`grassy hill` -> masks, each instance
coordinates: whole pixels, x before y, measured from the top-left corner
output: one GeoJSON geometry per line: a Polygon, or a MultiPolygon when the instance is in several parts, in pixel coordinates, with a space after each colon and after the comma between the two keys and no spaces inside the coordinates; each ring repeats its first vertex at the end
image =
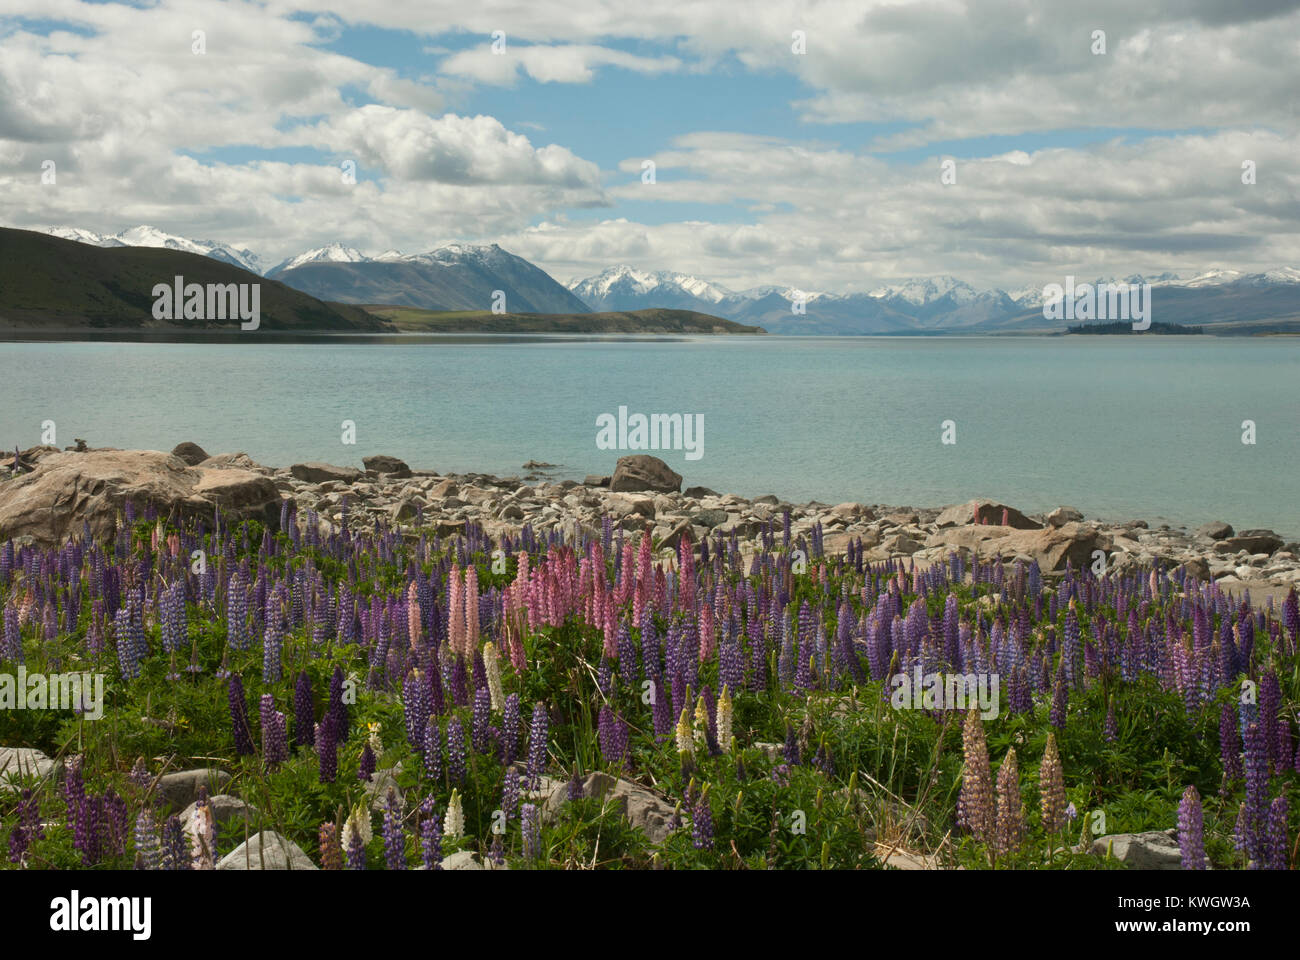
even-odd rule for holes
{"type": "Polygon", "coordinates": [[[128,247],[103,248],[29,231],[0,228],[0,330],[168,330],[239,331],[240,320],[160,320],[153,318],[153,287],[182,275],[186,284],[260,284],[260,330],[299,332],[383,331],[390,328],[381,319],[355,306],[325,303],[279,283],[206,256],[156,248],[128,247]]]}
{"type": "Polygon", "coordinates": [[[365,308],[378,318],[390,322],[396,329],[407,332],[488,333],[615,333],[638,334],[725,334],[758,335],[767,333],[763,328],[741,324],[706,314],[687,310],[647,309],[634,311],[574,314],[494,314],[489,311],[438,311],[391,305],[370,305],[365,308]]]}

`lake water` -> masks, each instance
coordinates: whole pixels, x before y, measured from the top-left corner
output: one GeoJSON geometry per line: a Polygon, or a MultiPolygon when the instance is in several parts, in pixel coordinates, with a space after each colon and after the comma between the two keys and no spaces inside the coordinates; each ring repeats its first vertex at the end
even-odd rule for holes
{"type": "Polygon", "coordinates": [[[91,446],[164,449],[191,439],[212,453],[242,451],[272,466],[312,459],[359,466],[362,455],[392,453],[418,469],[519,475],[530,458],[557,464],[559,478],[610,472],[619,453],[596,448],[596,419],[606,412],[703,414],[703,457],[691,462],[682,450],[658,452],[690,484],[753,496],[936,506],[980,496],[997,497],[1029,513],[1071,503],[1093,517],[1193,526],[1213,518],[1300,538],[1300,340],[1179,337],[997,338],[711,338],[660,339],[396,337],[382,341],[183,343],[0,343],[0,446],[39,444],[42,420],[55,420],[60,447],[84,437],[91,446]],[[356,422],[356,445],[341,443],[343,420],[356,422]],[[1255,421],[1256,444],[1242,444],[1244,420],[1255,421]],[[942,423],[955,423],[956,444],[941,443],[942,423]]]}

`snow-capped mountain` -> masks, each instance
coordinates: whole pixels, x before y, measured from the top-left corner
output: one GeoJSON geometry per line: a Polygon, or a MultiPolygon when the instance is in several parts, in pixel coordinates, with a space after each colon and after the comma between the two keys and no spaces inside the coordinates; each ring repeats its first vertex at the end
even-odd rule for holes
{"type": "MultiPolygon", "coordinates": [[[[710,293],[695,297],[680,273],[643,271],[621,264],[588,279],[571,282],[568,287],[595,308],[630,310],[658,307],[698,310],[743,323],[762,325],[772,333],[826,333],[830,334],[964,331],[1041,328],[1045,286],[1055,283],[1064,286],[1064,275],[1010,290],[980,289],[953,276],[920,277],[881,284],[864,293],[804,292],[804,312],[791,310],[797,288],[777,283],[733,292],[718,284],[692,277],[688,278],[710,293]]],[[[1172,272],[1116,278],[1076,279],[1076,284],[1145,283],[1162,290],[1158,300],[1164,322],[1200,324],[1230,320],[1257,321],[1300,314],[1300,269],[1282,267],[1259,273],[1217,270],[1187,276],[1172,272]],[[1208,301],[1204,293],[1213,290],[1216,296],[1208,301]]]]}
{"type": "Polygon", "coordinates": [[[122,231],[114,235],[102,234],[78,228],[54,228],[44,231],[50,235],[103,247],[117,247],[121,246],[163,248],[207,256],[259,274],[264,270],[260,257],[246,249],[236,248],[224,243],[208,240],[194,240],[167,233],[152,226],[140,225],[122,231]]]}
{"type": "Polygon", "coordinates": [[[951,297],[954,303],[967,303],[973,301],[981,294],[969,284],[950,276],[943,275],[929,278],[915,278],[896,283],[884,285],[870,291],[868,295],[880,299],[899,298],[915,305],[923,305],[945,297],[951,297]]]}
{"type": "Polygon", "coordinates": [[[342,244],[337,241],[325,246],[306,251],[281,263],[268,272],[268,276],[274,276],[281,272],[292,269],[308,263],[347,263],[364,262],[370,259],[354,248],[342,244]]]}
{"type": "Polygon", "coordinates": [[[424,253],[405,254],[393,249],[373,257],[337,243],[292,257],[269,272],[268,276],[320,299],[334,302],[402,305],[441,310],[491,310],[498,290],[504,293],[507,312],[588,313],[592,309],[538,267],[494,244],[446,243],[424,253]]]}
{"type": "Polygon", "coordinates": [[[681,300],[716,304],[734,295],[727,287],[686,274],[669,271],[644,272],[623,263],[608,268],[596,276],[571,282],[567,288],[595,310],[618,310],[627,309],[623,304],[652,296],[660,307],[669,308],[681,300]]]}

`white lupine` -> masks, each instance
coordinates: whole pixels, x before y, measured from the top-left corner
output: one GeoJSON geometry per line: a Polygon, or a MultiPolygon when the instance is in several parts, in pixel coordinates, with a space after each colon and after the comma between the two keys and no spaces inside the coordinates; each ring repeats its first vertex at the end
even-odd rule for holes
{"type": "Polygon", "coordinates": [[[450,838],[462,836],[464,829],[464,819],[461,799],[458,791],[453,789],[444,820],[443,834],[444,838],[450,838]]]}
{"type": "Polygon", "coordinates": [[[725,752],[729,752],[732,738],[732,728],[733,706],[729,693],[729,687],[724,685],[716,706],[716,735],[719,746],[725,752]]]}

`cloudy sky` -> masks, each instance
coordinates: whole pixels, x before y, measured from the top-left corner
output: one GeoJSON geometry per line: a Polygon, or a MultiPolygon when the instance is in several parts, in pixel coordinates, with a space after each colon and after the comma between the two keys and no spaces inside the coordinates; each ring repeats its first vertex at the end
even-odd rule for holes
{"type": "Polygon", "coordinates": [[[445,3],[428,0],[157,0],[0,0],[0,224],[19,227],[72,226],[110,233],[144,222],[183,236],[245,245],[270,262],[336,240],[375,254],[390,247],[416,253],[450,240],[496,242],[568,281],[616,263],[688,272],[738,288],[771,282],[846,293],[907,277],[950,273],[981,287],[1039,284],[1062,277],[1300,266],[1300,0],[1095,0],[1086,4],[961,0],[785,2],[594,0],[445,3]],[[42,164],[53,160],[57,182],[42,184],[42,164]],[[1246,161],[1254,164],[1256,184],[1242,183],[1246,161]],[[355,163],[356,184],[346,183],[341,166],[355,163]],[[643,183],[644,162],[654,162],[654,183],[643,183]],[[944,161],[951,161],[956,183],[943,183],[944,161]]]}

